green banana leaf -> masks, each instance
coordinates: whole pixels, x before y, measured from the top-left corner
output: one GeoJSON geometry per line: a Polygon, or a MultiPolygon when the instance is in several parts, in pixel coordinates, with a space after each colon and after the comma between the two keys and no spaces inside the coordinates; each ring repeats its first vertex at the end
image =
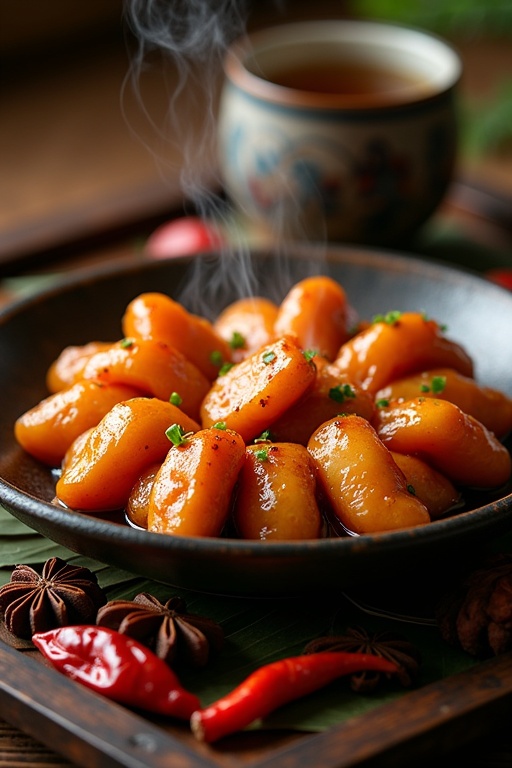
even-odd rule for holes
{"type": "MultiPolygon", "coordinates": [[[[424,685],[467,668],[477,662],[466,654],[443,642],[434,623],[426,625],[400,622],[393,619],[367,614],[344,596],[294,598],[290,600],[227,598],[189,592],[145,579],[76,554],[34,532],[0,508],[0,584],[9,581],[13,567],[19,563],[29,564],[39,570],[46,559],[57,556],[71,563],[87,567],[95,573],[109,600],[116,599],[131,599],[140,592],[149,592],[164,602],[175,594],[184,598],[189,612],[211,617],[222,626],[225,636],[224,648],[211,659],[207,667],[199,671],[183,669],[179,672],[182,682],[198,695],[204,706],[227,693],[257,667],[285,657],[302,653],[307,643],[320,636],[341,634],[350,626],[361,626],[370,631],[392,630],[401,634],[417,646],[422,658],[418,685],[424,685]]],[[[254,727],[294,729],[304,731],[321,731],[408,692],[397,685],[389,682],[370,694],[363,695],[352,692],[346,680],[340,680],[321,691],[284,707],[254,727]]]]}

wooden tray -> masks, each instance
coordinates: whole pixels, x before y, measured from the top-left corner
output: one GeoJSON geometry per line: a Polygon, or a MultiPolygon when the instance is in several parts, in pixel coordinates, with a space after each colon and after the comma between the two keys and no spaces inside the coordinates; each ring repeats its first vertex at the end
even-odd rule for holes
{"type": "Polygon", "coordinates": [[[168,727],[161,723],[157,724],[97,695],[29,656],[0,643],[0,715],[12,724],[58,752],[76,765],[91,768],[98,766],[117,766],[125,768],[158,768],[173,765],[189,768],[240,765],[250,762],[251,768],[299,768],[313,765],[317,768],[348,768],[354,766],[408,766],[430,756],[440,757],[456,744],[460,745],[486,733],[491,733],[499,723],[510,723],[512,718],[512,653],[504,654],[461,673],[424,687],[320,734],[313,735],[277,736],[264,746],[254,747],[255,731],[225,739],[222,745],[212,747],[194,741],[185,727],[168,727]]]}

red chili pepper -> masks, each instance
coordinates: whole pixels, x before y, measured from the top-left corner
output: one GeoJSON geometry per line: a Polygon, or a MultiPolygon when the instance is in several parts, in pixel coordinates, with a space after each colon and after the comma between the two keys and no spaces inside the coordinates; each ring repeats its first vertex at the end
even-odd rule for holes
{"type": "Polygon", "coordinates": [[[183,688],[172,670],[145,646],[123,634],[105,627],[84,625],[62,627],[33,635],[32,641],[45,657],[62,673],[110,699],[122,704],[181,719],[188,720],[193,712],[200,707],[199,698],[183,688]]]}
{"type": "Polygon", "coordinates": [[[263,718],[282,705],[320,689],[341,676],[362,670],[376,670],[388,673],[397,673],[396,665],[380,657],[368,654],[337,652],[322,652],[315,654],[311,654],[288,658],[263,666],[251,674],[235,689],[203,710],[194,712],[191,718],[191,727],[195,735],[199,740],[211,743],[229,734],[242,729],[257,719],[263,718]]]}

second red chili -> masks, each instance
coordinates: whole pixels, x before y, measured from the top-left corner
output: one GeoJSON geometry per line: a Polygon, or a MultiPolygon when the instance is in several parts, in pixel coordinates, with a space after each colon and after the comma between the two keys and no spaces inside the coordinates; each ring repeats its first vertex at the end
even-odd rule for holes
{"type": "Polygon", "coordinates": [[[231,692],[203,710],[193,713],[191,720],[191,727],[196,737],[201,741],[212,742],[244,728],[257,719],[263,718],[282,705],[318,690],[341,676],[364,670],[375,670],[391,674],[398,672],[396,665],[380,657],[369,654],[337,652],[321,652],[321,653],[290,657],[261,667],[250,675],[237,687],[231,692]]]}

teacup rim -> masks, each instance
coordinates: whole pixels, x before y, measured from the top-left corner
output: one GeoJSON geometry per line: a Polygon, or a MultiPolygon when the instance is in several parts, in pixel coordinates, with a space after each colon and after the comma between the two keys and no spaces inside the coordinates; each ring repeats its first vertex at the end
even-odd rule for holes
{"type": "Polygon", "coordinates": [[[224,61],[224,70],[227,80],[249,95],[267,102],[288,107],[304,107],[313,109],[363,112],[376,110],[385,111],[430,102],[444,96],[455,89],[461,79],[463,70],[462,59],[452,44],[429,30],[397,23],[362,19],[341,19],[331,20],[323,19],[311,21],[286,22],[258,29],[245,34],[234,41],[228,49],[224,61]],[[393,96],[389,94],[353,95],[317,92],[290,88],[273,82],[258,75],[247,67],[247,59],[265,45],[267,49],[283,40],[283,32],[287,37],[288,43],[298,43],[297,36],[307,31],[308,41],[326,30],[331,38],[335,30],[381,34],[385,31],[410,36],[436,46],[451,62],[451,73],[446,76],[443,84],[426,91],[414,86],[399,92],[393,96]]]}

